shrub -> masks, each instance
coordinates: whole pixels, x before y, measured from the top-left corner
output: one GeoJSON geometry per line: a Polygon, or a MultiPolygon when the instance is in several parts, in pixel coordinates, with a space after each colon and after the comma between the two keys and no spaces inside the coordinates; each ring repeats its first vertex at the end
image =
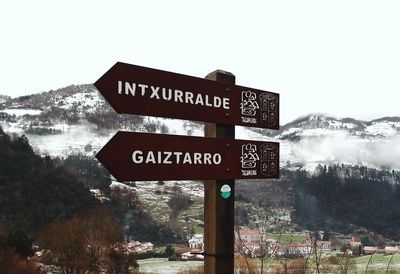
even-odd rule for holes
{"type": "Polygon", "coordinates": [[[10,248],[0,248],[0,273],[15,274],[44,274],[45,272],[41,270],[40,265],[35,262],[31,260],[23,259],[10,248]]]}
{"type": "Polygon", "coordinates": [[[168,205],[172,210],[172,217],[177,217],[181,211],[188,208],[193,202],[189,197],[189,196],[181,194],[174,194],[167,203],[168,205]]]}
{"type": "Polygon", "coordinates": [[[282,266],[275,267],[275,273],[280,274],[288,274],[286,273],[295,274],[306,274],[307,268],[307,261],[303,259],[297,259],[285,263],[284,262],[282,266]]]}

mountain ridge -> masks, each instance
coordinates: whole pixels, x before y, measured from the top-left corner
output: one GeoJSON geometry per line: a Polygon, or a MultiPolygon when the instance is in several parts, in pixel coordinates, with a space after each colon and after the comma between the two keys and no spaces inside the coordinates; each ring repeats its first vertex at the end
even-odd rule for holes
{"type": "MultiPolygon", "coordinates": [[[[97,111],[113,111],[110,106],[99,93],[93,84],[84,84],[80,85],[70,85],[59,89],[13,98],[6,96],[0,95],[0,112],[9,109],[28,109],[44,111],[54,107],[69,110],[79,111],[83,112],[88,111],[93,113],[97,111]]],[[[254,129],[268,136],[284,140],[292,138],[294,140],[307,130],[321,128],[333,130],[344,130],[353,135],[376,137],[381,134],[367,130],[369,126],[381,123],[388,123],[400,133],[400,116],[389,116],[373,119],[369,121],[356,119],[351,117],[339,118],[322,113],[311,113],[306,115],[302,115],[292,121],[280,126],[280,130],[254,129]]]]}
{"type": "MultiPolygon", "coordinates": [[[[7,132],[27,135],[34,147],[43,153],[62,157],[75,150],[88,154],[93,155],[119,130],[154,133],[199,136],[204,136],[203,123],[190,121],[133,115],[125,115],[117,114],[105,100],[92,84],[72,85],[55,90],[13,98],[2,96],[4,101],[0,101],[0,124],[7,132]]],[[[261,129],[248,127],[238,127],[236,135],[237,139],[268,141],[278,141],[281,145],[281,166],[303,167],[311,171],[317,164],[335,164],[339,163],[365,165],[400,169],[400,117],[383,117],[369,121],[359,120],[349,117],[339,119],[325,114],[317,113],[311,113],[300,117],[284,125],[278,130],[261,129]]]]}
{"type": "Polygon", "coordinates": [[[312,113],[298,118],[284,125],[277,131],[268,131],[267,135],[283,140],[288,139],[294,141],[298,140],[302,136],[334,135],[332,131],[341,132],[354,136],[359,136],[365,138],[387,137],[400,134],[400,117],[396,116],[390,117],[383,117],[369,121],[359,120],[349,117],[340,119],[320,113],[316,114],[312,113]],[[326,131],[316,131],[316,129],[322,129],[326,131]]]}

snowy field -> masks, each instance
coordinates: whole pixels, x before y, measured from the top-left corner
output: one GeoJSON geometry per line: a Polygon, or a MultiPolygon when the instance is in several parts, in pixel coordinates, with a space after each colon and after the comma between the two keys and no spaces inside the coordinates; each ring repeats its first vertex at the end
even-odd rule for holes
{"type": "Polygon", "coordinates": [[[40,115],[42,111],[41,110],[33,109],[3,109],[5,110],[1,110],[0,112],[2,112],[6,113],[10,115],[20,116],[27,115],[35,116],[36,115],[40,115]]]}
{"type": "Polygon", "coordinates": [[[140,272],[149,273],[156,273],[175,274],[188,269],[198,267],[203,265],[203,261],[170,261],[166,258],[152,258],[150,259],[138,260],[140,267],[140,272]]]}
{"type": "Polygon", "coordinates": [[[111,138],[115,132],[111,132],[104,136],[100,136],[99,133],[95,132],[95,126],[88,123],[82,123],[82,124],[70,126],[66,126],[62,128],[62,133],[53,135],[36,135],[26,134],[31,144],[34,148],[39,150],[41,154],[46,154],[54,157],[59,156],[64,157],[72,153],[83,152],[86,145],[90,145],[92,148],[92,153],[98,152],[111,138]]]}

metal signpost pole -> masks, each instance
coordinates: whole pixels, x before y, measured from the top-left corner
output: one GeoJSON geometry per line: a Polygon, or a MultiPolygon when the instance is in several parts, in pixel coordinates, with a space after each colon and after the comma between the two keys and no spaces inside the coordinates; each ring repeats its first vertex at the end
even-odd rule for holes
{"type": "MultiPolygon", "coordinates": [[[[209,180],[204,182],[204,245],[204,269],[205,273],[216,274],[232,274],[234,270],[234,204],[235,180],[209,180]],[[222,191],[223,185],[230,192],[222,197],[222,191]]],[[[209,137],[230,139],[235,140],[235,126],[231,125],[226,125],[211,123],[205,123],[205,137],[209,137]]],[[[235,76],[227,72],[217,70],[207,75],[206,79],[224,83],[235,84],[235,76]]],[[[227,144],[225,149],[230,149],[229,144],[227,144]]],[[[228,168],[225,172],[231,172],[228,168]]]]}

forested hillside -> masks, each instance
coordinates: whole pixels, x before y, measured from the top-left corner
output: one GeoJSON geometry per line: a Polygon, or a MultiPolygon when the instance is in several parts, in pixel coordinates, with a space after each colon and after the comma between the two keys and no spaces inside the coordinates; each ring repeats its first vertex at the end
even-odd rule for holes
{"type": "Polygon", "coordinates": [[[298,224],[307,228],[328,229],[351,233],[355,226],[362,227],[396,240],[400,240],[400,171],[380,170],[357,166],[334,165],[329,167],[318,166],[315,173],[311,174],[303,171],[294,172],[287,175],[294,183],[295,188],[294,199],[294,221],[298,224]]]}
{"type": "Polygon", "coordinates": [[[11,138],[7,133],[6,135],[0,127],[0,226],[3,230],[12,231],[16,230],[34,234],[54,220],[61,218],[67,218],[84,211],[96,205],[97,201],[84,186],[68,169],[48,157],[42,157],[38,156],[34,153],[25,136],[11,138]]]}
{"type": "Polygon", "coordinates": [[[340,232],[350,234],[358,230],[366,230],[383,235],[388,238],[400,240],[400,171],[369,168],[362,166],[340,165],[326,166],[318,165],[314,171],[281,169],[281,179],[277,180],[240,181],[237,183],[236,202],[236,209],[237,225],[256,228],[262,221],[268,231],[278,233],[283,231],[320,230],[340,232]]]}
{"type": "Polygon", "coordinates": [[[111,180],[109,173],[94,158],[79,154],[71,154],[65,159],[42,157],[35,154],[27,139],[24,135],[11,137],[0,128],[0,232],[23,232],[35,238],[39,232],[55,221],[67,220],[75,216],[81,215],[101,205],[106,207],[124,230],[125,236],[142,241],[151,241],[155,243],[167,243],[176,241],[176,236],[171,230],[156,222],[145,210],[135,191],[116,188],[110,189],[111,180]],[[89,189],[99,189],[103,194],[102,199],[96,199],[89,189]]]}

